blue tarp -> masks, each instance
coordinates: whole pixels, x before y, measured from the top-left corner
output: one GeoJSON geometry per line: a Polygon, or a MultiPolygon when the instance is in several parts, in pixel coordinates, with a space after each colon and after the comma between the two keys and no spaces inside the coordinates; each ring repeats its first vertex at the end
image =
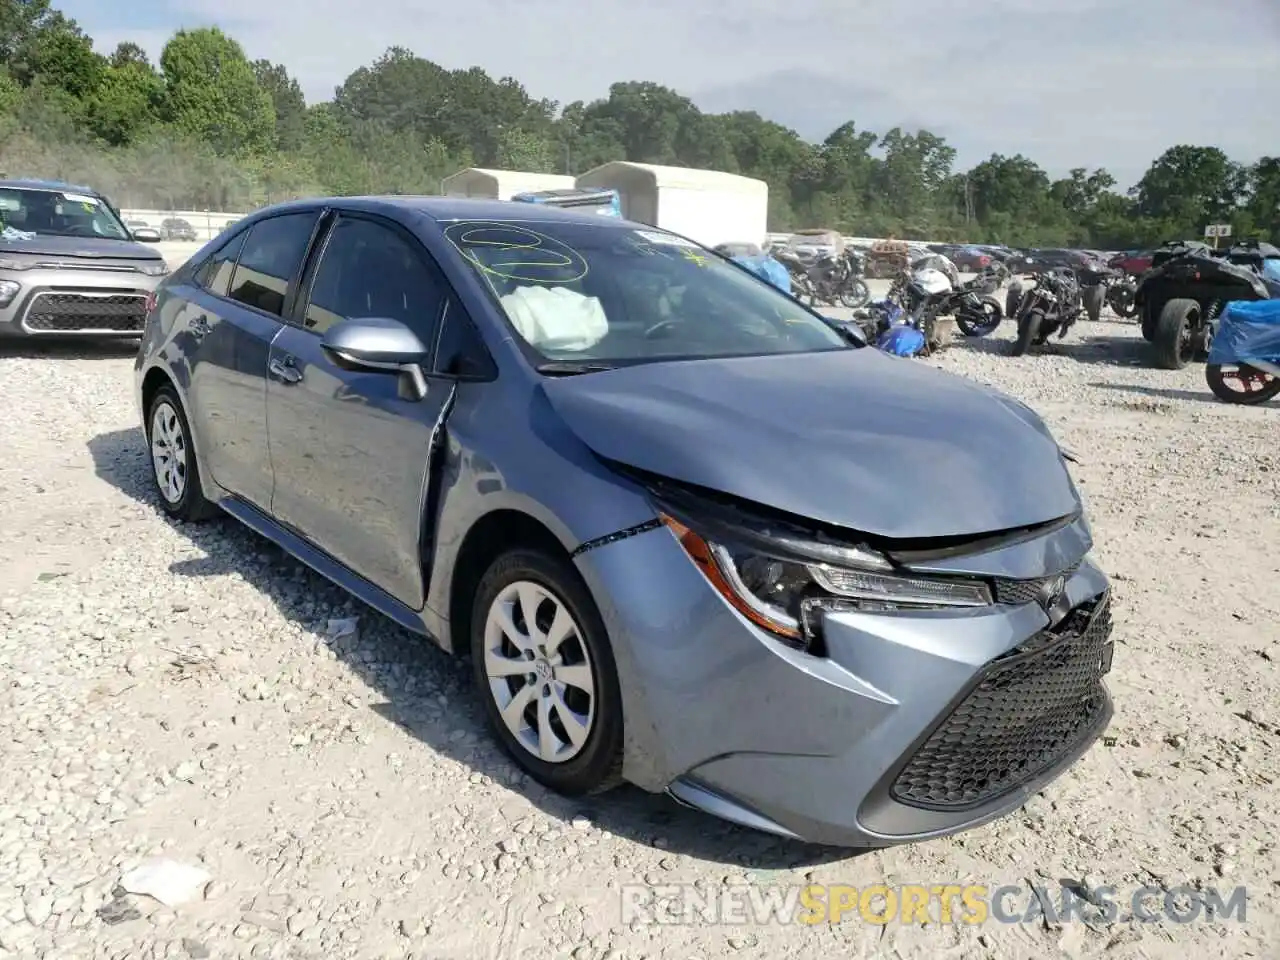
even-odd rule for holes
{"type": "Polygon", "coordinates": [[[1280,299],[1254,301],[1233,301],[1228,303],[1220,316],[1208,357],[1208,364],[1229,365],[1259,361],[1280,362],[1280,299]]]}
{"type": "Polygon", "coordinates": [[[738,255],[731,258],[736,262],[777,287],[787,294],[791,294],[791,281],[790,274],[782,263],[766,253],[757,256],[738,255]]]}

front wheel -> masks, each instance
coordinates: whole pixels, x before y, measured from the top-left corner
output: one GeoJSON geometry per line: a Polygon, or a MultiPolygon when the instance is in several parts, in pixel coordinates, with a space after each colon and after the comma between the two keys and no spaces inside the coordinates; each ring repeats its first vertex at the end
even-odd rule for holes
{"type": "Polygon", "coordinates": [[[476,593],[471,624],[472,669],[491,725],[503,748],[521,768],[541,784],[571,797],[601,792],[620,781],[623,723],[620,688],[614,658],[603,620],[583,581],[569,562],[541,550],[517,549],[498,558],[487,571],[476,593]]]}
{"type": "Polygon", "coordinates": [[[1027,353],[1032,343],[1037,340],[1045,316],[1041,310],[1030,310],[1018,319],[1018,333],[1012,351],[1012,356],[1022,356],[1027,353]]]}
{"type": "Polygon", "coordinates": [[[854,278],[845,285],[840,294],[840,300],[845,307],[856,308],[865,305],[870,299],[870,290],[866,283],[860,278],[854,278]]]}
{"type": "Polygon", "coordinates": [[[1090,321],[1095,322],[1099,321],[1103,304],[1106,298],[1106,288],[1101,285],[1093,285],[1083,289],[1081,297],[1082,305],[1090,321]]]}
{"type": "Polygon", "coordinates": [[[987,296],[980,299],[978,306],[962,312],[956,317],[957,325],[966,337],[984,337],[994,332],[1002,321],[1004,315],[1001,304],[993,297],[987,296]]]}
{"type": "Polygon", "coordinates": [[[1193,360],[1200,347],[1198,337],[1202,337],[1200,307],[1197,301],[1184,298],[1175,298],[1166,302],[1155,322],[1151,339],[1154,348],[1156,364],[1159,368],[1171,370],[1182,369],[1193,360]]]}
{"type": "Polygon", "coordinates": [[[1213,394],[1221,401],[1241,405],[1253,405],[1265,403],[1280,394],[1280,378],[1246,364],[1234,365],[1208,364],[1205,369],[1206,381],[1213,394]]]}

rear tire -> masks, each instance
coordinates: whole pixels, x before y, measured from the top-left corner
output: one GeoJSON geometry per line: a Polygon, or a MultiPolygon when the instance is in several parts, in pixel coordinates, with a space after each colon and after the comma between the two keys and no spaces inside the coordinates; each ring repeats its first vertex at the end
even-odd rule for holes
{"type": "Polygon", "coordinates": [[[203,495],[200,472],[189,423],[181,402],[172,386],[167,385],[160,388],[152,399],[147,414],[145,435],[152,464],[152,479],[162,510],[172,518],[186,522],[199,522],[215,516],[220,510],[203,495]]]}
{"type": "Polygon", "coordinates": [[[517,549],[498,557],[483,576],[474,600],[470,646],[474,676],[493,732],[513,761],[538,782],[568,797],[601,793],[621,781],[623,722],[620,686],[610,642],[599,610],[578,573],[567,560],[538,549],[517,549]],[[555,644],[557,632],[564,638],[555,644]]]}
{"type": "Polygon", "coordinates": [[[852,308],[857,308],[866,304],[870,298],[870,292],[866,283],[862,279],[858,278],[851,281],[845,286],[840,295],[840,300],[845,307],[852,308]]]}
{"type": "Polygon", "coordinates": [[[1106,288],[1102,285],[1086,286],[1082,291],[1082,304],[1090,321],[1099,322],[1102,308],[1106,297],[1106,288]]]}
{"type": "Polygon", "coordinates": [[[1208,364],[1205,369],[1206,381],[1213,394],[1221,401],[1239,405],[1255,405],[1267,402],[1280,394],[1280,378],[1242,365],[1229,372],[1243,374],[1258,385],[1258,389],[1236,390],[1228,384],[1227,379],[1241,379],[1224,375],[1223,365],[1215,364],[1208,364]]]}
{"type": "Polygon", "coordinates": [[[1200,334],[1200,306],[1196,300],[1177,298],[1166,302],[1155,322],[1151,339],[1154,349],[1156,364],[1161,369],[1176,370],[1183,369],[1195,356],[1198,349],[1197,338],[1200,334]]]}
{"type": "Polygon", "coordinates": [[[966,337],[981,337],[989,335],[995,331],[1003,320],[1004,312],[998,300],[993,297],[981,297],[980,301],[983,311],[982,315],[978,316],[972,313],[966,314],[962,312],[956,318],[957,325],[966,337]]]}
{"type": "Polygon", "coordinates": [[[1044,316],[1041,310],[1031,310],[1018,319],[1018,334],[1012,349],[1012,356],[1022,356],[1027,353],[1032,343],[1037,339],[1044,316]]]}

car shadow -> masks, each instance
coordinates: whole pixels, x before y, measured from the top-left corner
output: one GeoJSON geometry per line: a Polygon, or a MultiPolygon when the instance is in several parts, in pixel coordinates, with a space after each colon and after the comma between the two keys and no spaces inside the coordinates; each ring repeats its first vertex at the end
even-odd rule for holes
{"type": "Polygon", "coordinates": [[[377,715],[396,724],[437,753],[465,765],[567,825],[584,815],[598,828],[640,844],[710,861],[763,870],[793,869],[844,860],[865,852],[796,842],[733,825],[628,785],[594,798],[571,799],[550,791],[519,773],[489,733],[481,704],[474,694],[468,665],[367,607],[229,516],[194,525],[169,520],[159,509],[152,487],[151,468],[140,427],[97,435],[87,444],[98,476],[133,499],[154,509],[157,517],[191,541],[204,556],[171,564],[170,571],[184,577],[240,576],[267,599],[290,621],[318,636],[359,679],[386,700],[370,707],[377,715]],[[357,636],[332,638],[327,629],[329,620],[359,616],[357,636]],[[450,704],[447,711],[440,706],[442,696],[450,704]]]}
{"type": "MultiPolygon", "coordinates": [[[[1066,340],[1058,340],[1054,335],[1042,346],[1032,346],[1026,357],[1044,356],[1063,357],[1082,364],[1113,366],[1152,366],[1149,349],[1145,342],[1123,337],[1091,336],[1073,339],[1070,332],[1066,340]]],[[[984,354],[1011,357],[1012,340],[988,338],[971,338],[958,336],[952,342],[951,347],[984,354]]]]}
{"type": "MultiPolygon", "coordinates": [[[[1170,388],[1161,388],[1111,383],[1098,381],[1090,383],[1090,387],[1099,388],[1121,392],[1138,394],[1163,399],[1191,401],[1205,403],[1220,407],[1230,406],[1216,398],[1209,390],[1207,386],[1203,392],[1170,388]]],[[[1276,401],[1269,401],[1258,406],[1280,406],[1276,401]]]]}
{"type": "Polygon", "coordinates": [[[86,359],[113,359],[136,356],[140,347],[137,339],[113,339],[92,341],[73,339],[39,339],[22,337],[0,338],[0,359],[39,359],[43,358],[67,360],[86,359]]]}

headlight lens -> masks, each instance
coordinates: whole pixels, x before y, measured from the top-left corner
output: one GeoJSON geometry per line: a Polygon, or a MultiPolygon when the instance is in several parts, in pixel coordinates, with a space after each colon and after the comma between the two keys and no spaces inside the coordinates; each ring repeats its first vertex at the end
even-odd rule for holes
{"type": "Polygon", "coordinates": [[[993,604],[990,588],[982,582],[958,578],[931,578],[898,573],[884,557],[866,550],[845,551],[845,555],[859,561],[858,568],[770,554],[761,546],[740,546],[710,541],[670,515],[662,514],[662,520],[703,574],[727,602],[750,621],[802,648],[808,648],[826,611],[841,609],[884,612],[897,610],[978,607],[993,604]]]}
{"type": "Polygon", "coordinates": [[[13,300],[20,289],[20,285],[17,282],[8,280],[0,280],[0,307],[7,307],[13,300]]]}
{"type": "Polygon", "coordinates": [[[151,264],[145,264],[140,268],[142,273],[149,276],[162,276],[166,275],[170,272],[170,268],[165,261],[161,260],[151,264]]]}

